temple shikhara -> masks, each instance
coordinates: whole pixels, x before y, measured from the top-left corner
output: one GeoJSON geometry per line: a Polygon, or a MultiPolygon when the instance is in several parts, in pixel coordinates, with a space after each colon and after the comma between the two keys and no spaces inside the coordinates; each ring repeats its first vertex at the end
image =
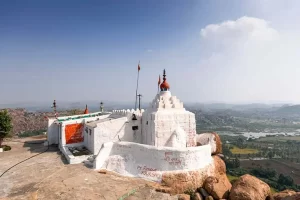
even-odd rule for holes
{"type": "Polygon", "coordinates": [[[183,171],[201,170],[209,175],[214,169],[212,154],[218,152],[218,139],[216,134],[196,134],[196,125],[195,114],[186,110],[183,103],[176,96],[172,96],[170,89],[170,85],[167,81],[166,71],[164,69],[162,83],[159,82],[160,91],[155,96],[147,109],[125,110],[114,110],[110,112],[103,111],[103,103],[101,102],[100,112],[89,113],[87,105],[84,114],[80,115],[51,118],[48,119],[47,145],[57,144],[64,155],[70,164],[84,163],[93,166],[94,169],[104,169],[116,172],[126,176],[131,176],[140,177],[156,181],[161,181],[164,173],[183,171]]]}

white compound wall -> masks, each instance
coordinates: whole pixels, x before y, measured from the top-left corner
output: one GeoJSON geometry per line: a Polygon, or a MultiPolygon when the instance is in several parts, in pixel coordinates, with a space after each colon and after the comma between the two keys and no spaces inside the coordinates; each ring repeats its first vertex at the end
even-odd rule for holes
{"type": "Polygon", "coordinates": [[[85,145],[92,153],[97,154],[102,146],[103,143],[110,142],[127,141],[132,142],[141,143],[141,132],[142,128],[141,117],[143,111],[126,110],[115,110],[108,118],[108,120],[101,121],[100,120],[98,124],[97,121],[90,123],[92,125],[86,124],[86,128],[91,129],[91,136],[89,133],[85,133],[85,137],[87,138],[85,145]],[[134,113],[137,120],[131,120],[134,113]],[[133,127],[137,127],[137,130],[133,130],[133,127]]]}
{"type": "Polygon", "coordinates": [[[104,169],[116,172],[126,176],[141,177],[147,179],[160,182],[162,177],[162,173],[167,171],[196,170],[204,168],[212,163],[211,150],[211,146],[207,145],[195,147],[182,148],[158,147],[128,142],[116,142],[118,143],[108,142],[103,145],[94,161],[94,169],[104,169]]]}

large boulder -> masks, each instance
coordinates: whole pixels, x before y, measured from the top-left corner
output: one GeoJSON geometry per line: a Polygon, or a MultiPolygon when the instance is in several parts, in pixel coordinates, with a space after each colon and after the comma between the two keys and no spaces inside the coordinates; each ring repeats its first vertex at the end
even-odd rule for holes
{"type": "Polygon", "coordinates": [[[265,183],[257,178],[248,174],[241,176],[233,185],[230,192],[229,199],[232,200],[263,200],[270,199],[271,195],[270,187],[265,183]]]}
{"type": "Polygon", "coordinates": [[[178,200],[190,200],[190,196],[186,194],[178,194],[180,195],[176,195],[178,196],[178,200]]]}
{"type": "Polygon", "coordinates": [[[214,170],[211,172],[212,176],[216,176],[226,174],[226,165],[224,161],[218,156],[214,155],[216,156],[212,156],[213,160],[213,164],[212,165],[211,170],[214,170]]]}
{"type": "Polygon", "coordinates": [[[211,151],[213,155],[217,154],[221,154],[222,152],[222,143],[220,138],[218,134],[214,132],[212,133],[207,133],[197,134],[195,140],[196,138],[196,142],[197,146],[200,146],[210,144],[211,148],[211,151]]]}
{"type": "Polygon", "coordinates": [[[213,177],[211,176],[206,179],[204,183],[204,187],[207,192],[215,199],[227,199],[229,195],[230,190],[232,186],[228,179],[226,175],[225,174],[218,177],[213,177]]]}
{"type": "Polygon", "coordinates": [[[197,192],[196,192],[193,200],[204,200],[201,194],[197,192]]]}
{"type": "Polygon", "coordinates": [[[206,169],[201,169],[193,171],[172,172],[168,172],[163,174],[161,184],[164,186],[169,187],[171,188],[170,193],[173,194],[178,194],[183,193],[188,190],[191,189],[195,190],[203,185],[204,181],[208,177],[207,173],[207,169],[205,168],[206,169]]]}
{"type": "MultiPolygon", "coordinates": [[[[171,189],[167,192],[173,194],[178,194],[183,193],[187,190],[191,189],[195,190],[202,187],[207,177],[211,176],[215,177],[219,177],[222,179],[227,179],[226,174],[226,166],[224,162],[220,157],[216,156],[212,156],[212,161],[210,165],[201,169],[190,171],[172,171],[163,173],[162,178],[161,185],[169,188],[171,189]]],[[[223,181],[227,184],[228,186],[227,181],[223,181]]]]}
{"type": "Polygon", "coordinates": [[[273,195],[274,199],[275,200],[300,200],[300,192],[296,192],[292,190],[286,190],[276,193],[273,195]]]}
{"type": "Polygon", "coordinates": [[[207,191],[203,188],[201,187],[202,188],[198,188],[197,190],[204,198],[204,199],[209,196],[210,196],[207,191]]]}

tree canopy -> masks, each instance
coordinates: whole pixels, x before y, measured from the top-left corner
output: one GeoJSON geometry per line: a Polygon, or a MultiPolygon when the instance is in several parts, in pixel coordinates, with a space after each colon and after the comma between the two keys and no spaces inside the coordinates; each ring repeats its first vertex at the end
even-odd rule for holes
{"type": "Polygon", "coordinates": [[[1,147],[3,140],[10,132],[12,129],[12,119],[10,115],[8,114],[7,110],[3,110],[1,111],[0,112],[0,147],[1,147]]]}

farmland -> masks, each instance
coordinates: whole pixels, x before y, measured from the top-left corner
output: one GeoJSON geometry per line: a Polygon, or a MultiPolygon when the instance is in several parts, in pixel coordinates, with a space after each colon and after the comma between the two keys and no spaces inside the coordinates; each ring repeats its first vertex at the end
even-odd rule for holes
{"type": "Polygon", "coordinates": [[[300,163],[300,145],[299,136],[289,137],[269,137],[257,139],[248,139],[242,136],[236,136],[220,135],[221,139],[224,145],[223,146],[224,159],[226,164],[229,180],[234,181],[239,176],[246,174],[251,174],[259,178],[270,185],[274,190],[272,191],[279,190],[290,189],[299,190],[300,188],[300,163]]]}
{"type": "Polygon", "coordinates": [[[233,153],[231,154],[254,154],[260,152],[256,149],[248,148],[240,148],[236,146],[232,146],[234,147],[229,150],[233,153]]]}
{"type": "Polygon", "coordinates": [[[257,139],[256,141],[261,142],[276,142],[274,141],[279,142],[294,141],[299,141],[300,143],[300,136],[279,136],[275,137],[265,137],[257,139]]]}

